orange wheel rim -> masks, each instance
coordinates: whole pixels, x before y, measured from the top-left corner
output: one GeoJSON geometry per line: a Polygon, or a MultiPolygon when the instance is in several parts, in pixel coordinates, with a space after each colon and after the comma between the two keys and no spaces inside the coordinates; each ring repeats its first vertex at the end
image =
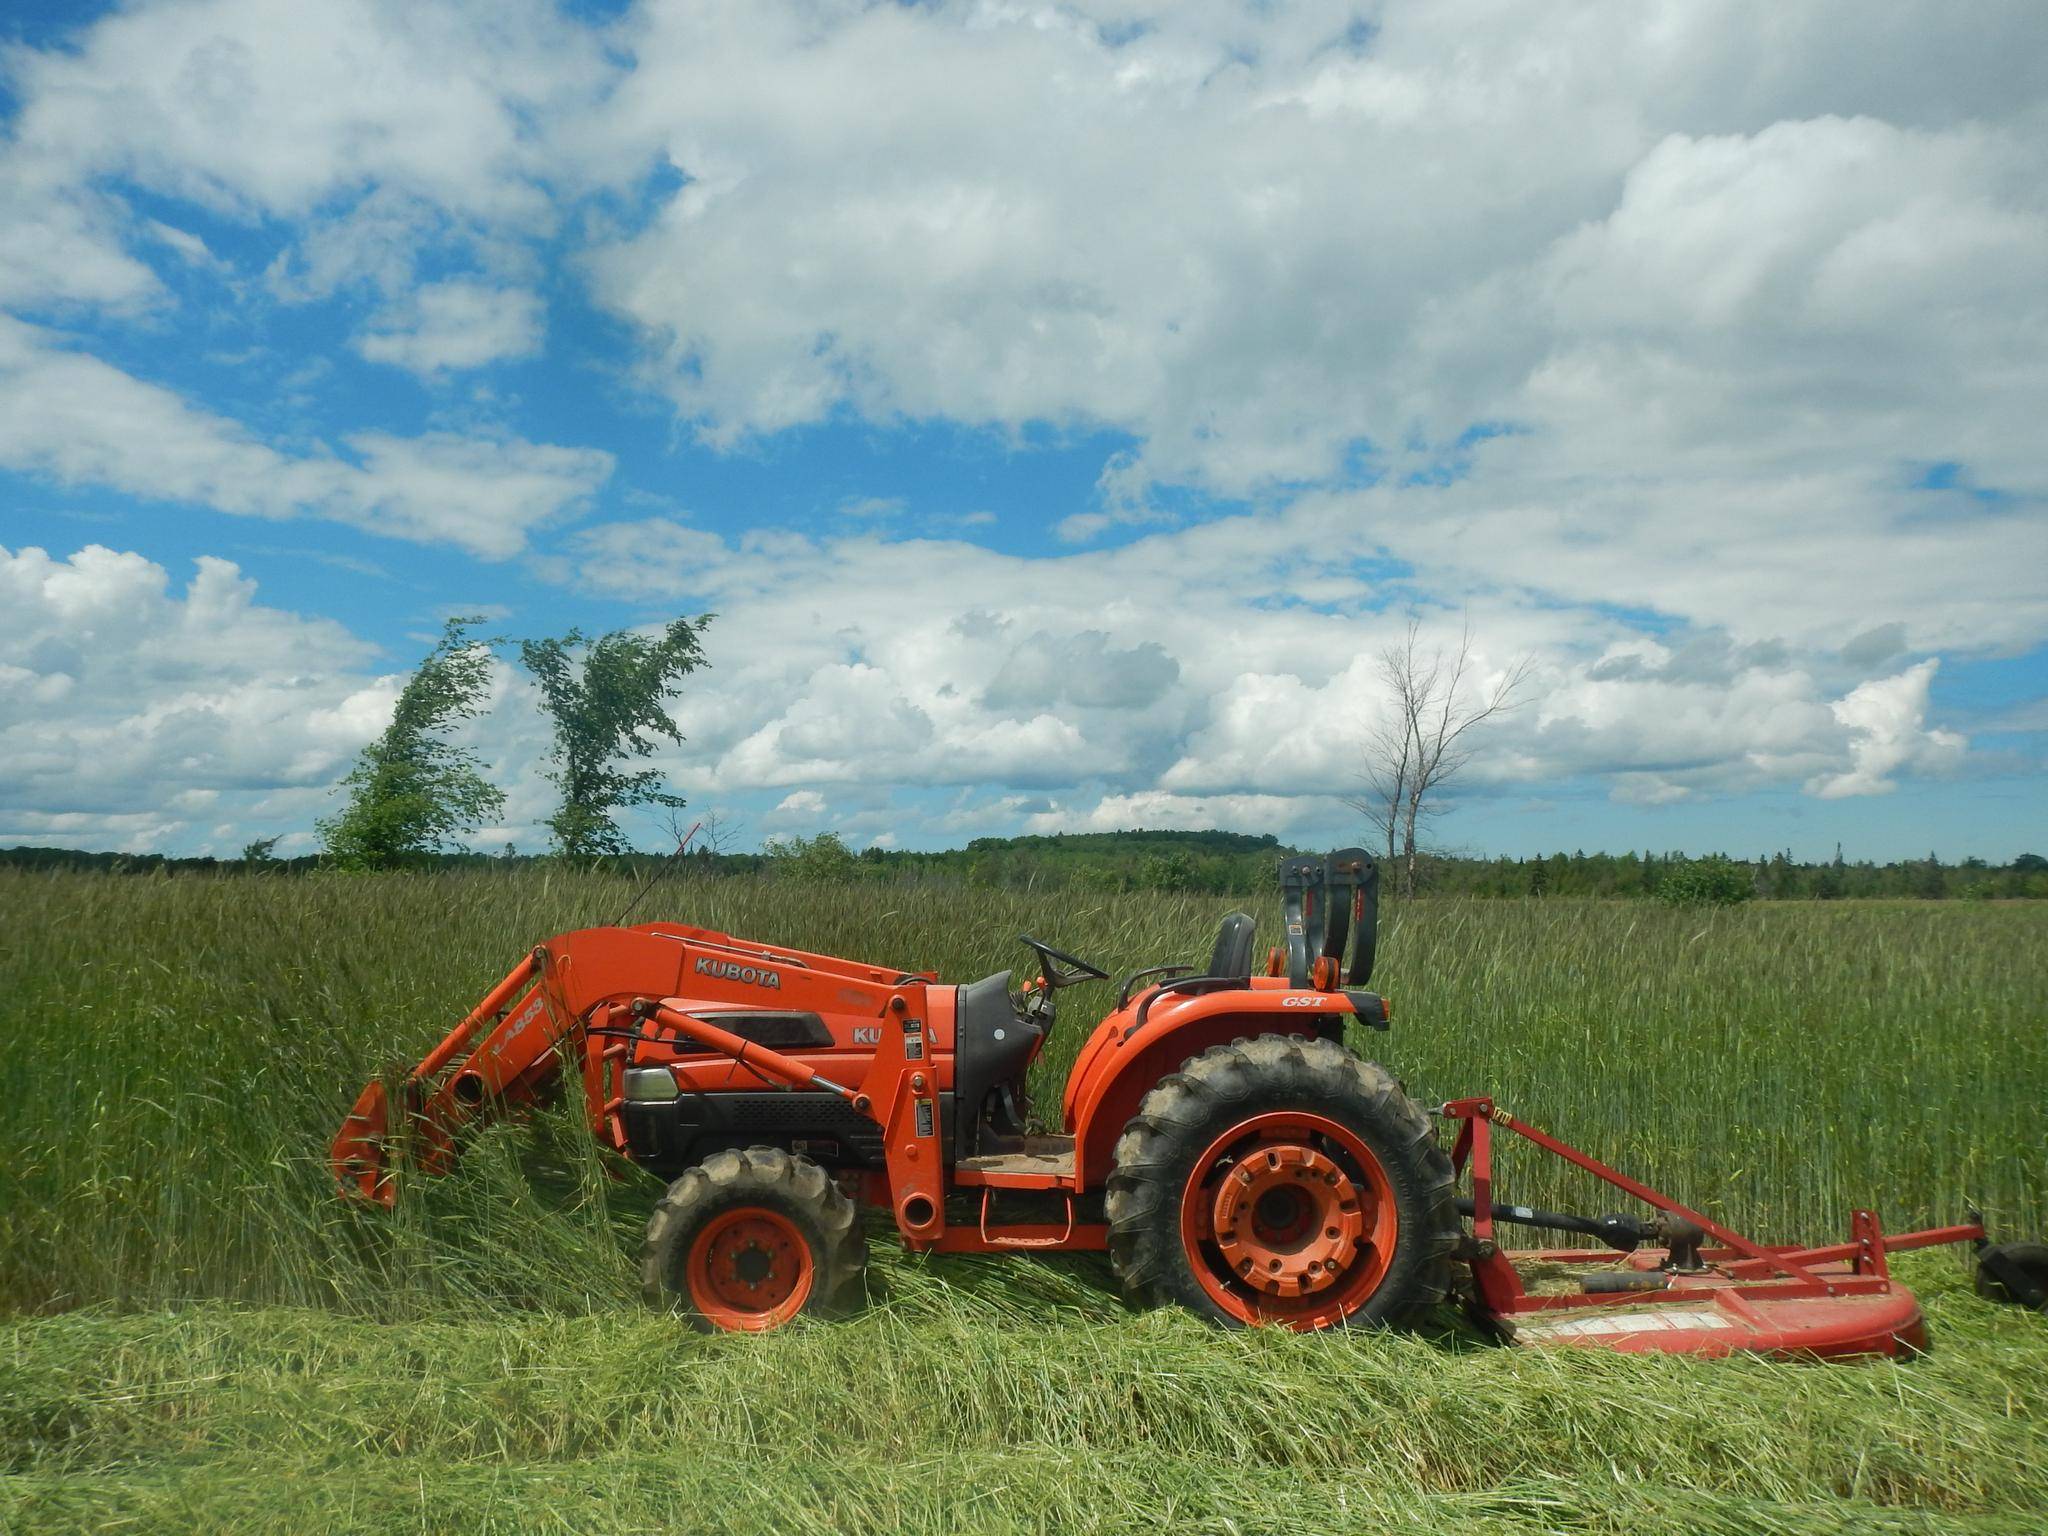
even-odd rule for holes
{"type": "Polygon", "coordinates": [[[1398,1216],[1389,1181],[1379,1159],[1354,1132],[1325,1116],[1289,1111],[1257,1115],[1230,1127],[1197,1157],[1182,1197],[1181,1234],[1195,1277],[1212,1300],[1239,1321],[1315,1329],[1341,1321],[1364,1306],[1387,1276],[1397,1239],[1398,1216]]]}
{"type": "Polygon", "coordinates": [[[784,1324],[801,1310],[812,1290],[815,1276],[809,1246],[792,1220],[764,1208],[743,1208],[723,1213],[705,1226],[692,1242],[685,1261],[685,1277],[692,1304],[703,1317],[721,1330],[760,1331],[784,1324]]]}

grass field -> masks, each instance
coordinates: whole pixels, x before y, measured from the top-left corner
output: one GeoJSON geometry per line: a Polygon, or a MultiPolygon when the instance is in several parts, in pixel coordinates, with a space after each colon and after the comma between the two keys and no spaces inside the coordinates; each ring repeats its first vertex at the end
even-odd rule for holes
{"type": "MultiPolygon", "coordinates": [[[[388,1215],[333,1201],[320,1157],[349,1096],[380,1064],[415,1058],[536,937],[617,915],[627,887],[599,876],[176,880],[0,875],[0,1530],[875,1530],[2041,1531],[2048,1528],[2048,1322],[1977,1302],[1952,1252],[1900,1264],[1928,1303],[1938,1350],[1910,1365],[1838,1367],[1508,1353],[1445,1337],[1224,1335],[1179,1315],[1126,1312],[1099,1260],[912,1260],[878,1238],[869,1307],[851,1321],[752,1339],[699,1339],[638,1310],[630,1264],[652,1181],[608,1179],[570,1112],[486,1134],[455,1177],[416,1189],[388,1215]]],[[[1954,1218],[1968,1199],[2013,1235],[2047,1233],[2048,913],[2025,905],[1765,906],[1701,914],[1627,905],[1421,902],[1390,917],[1380,949],[1396,1027],[1363,1043],[1426,1100],[1477,1090],[1716,1213],[1789,1237],[1839,1233],[1853,1204],[1876,1204],[1891,1226],[1954,1218]]],[[[1205,953],[1221,908],[1202,900],[871,886],[809,891],[740,880],[663,888],[655,913],[964,979],[1018,963],[1026,930],[1116,969],[1205,953]]],[[[1539,1165],[1507,1167],[1506,1197],[1573,1208],[1604,1202],[1539,1165]]],[[[1076,992],[1038,1088],[1048,1097],[1109,989],[1076,992]]]]}

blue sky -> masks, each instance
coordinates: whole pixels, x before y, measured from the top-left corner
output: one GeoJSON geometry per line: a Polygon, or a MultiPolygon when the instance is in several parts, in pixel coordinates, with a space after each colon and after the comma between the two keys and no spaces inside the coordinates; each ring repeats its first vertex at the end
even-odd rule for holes
{"type": "MultiPolygon", "coordinates": [[[[2048,50],[2030,5],[1988,6],[1963,30],[1939,6],[1703,5],[1654,19],[1624,4],[1553,16],[1509,5],[585,5],[338,2],[280,22],[256,0],[11,9],[0,84],[0,842],[228,853],[263,835],[296,852],[442,616],[477,611],[507,637],[719,613],[661,768],[740,840],[819,829],[907,848],[1013,831],[1221,825],[1310,843],[1351,838],[1367,745],[1388,704],[1376,661],[1416,621],[1426,649],[1471,641],[1475,691],[1526,663],[1521,706],[1487,727],[1436,834],[1468,852],[1645,847],[1997,858],[2048,844],[2048,433],[2048,50]]],[[[511,801],[477,845],[540,847],[545,736],[525,681],[508,666],[470,739],[511,801]]]]}

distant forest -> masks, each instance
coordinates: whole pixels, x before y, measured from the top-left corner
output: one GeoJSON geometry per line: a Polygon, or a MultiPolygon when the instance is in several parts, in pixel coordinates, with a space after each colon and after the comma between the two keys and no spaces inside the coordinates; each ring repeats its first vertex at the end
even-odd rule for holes
{"type": "MultiPolygon", "coordinates": [[[[1110,891],[1170,891],[1223,894],[1269,890],[1280,858],[1295,851],[1270,835],[1140,830],[977,839],[960,849],[926,852],[868,848],[855,854],[832,834],[770,841],[762,852],[724,854],[705,847],[683,856],[689,871],[701,877],[759,875],[810,882],[869,880],[1110,891]]],[[[1948,864],[1936,856],[1881,864],[1840,857],[1804,864],[1783,851],[1746,859],[1719,854],[1562,852],[1525,858],[1424,857],[1419,885],[1428,894],[1491,897],[1641,898],[1694,901],[1870,899],[2048,899],[2048,857],[2028,852],[2001,866],[1974,859],[1948,864]]],[[[242,859],[188,858],[27,847],[0,849],[0,867],[92,870],[129,874],[305,874],[323,868],[319,857],[274,859],[258,844],[242,859]]],[[[552,862],[555,856],[523,856],[509,850],[499,855],[466,853],[420,856],[415,868],[516,871],[552,862]]],[[[665,856],[641,853],[584,861],[627,872],[652,873],[665,856]]]]}

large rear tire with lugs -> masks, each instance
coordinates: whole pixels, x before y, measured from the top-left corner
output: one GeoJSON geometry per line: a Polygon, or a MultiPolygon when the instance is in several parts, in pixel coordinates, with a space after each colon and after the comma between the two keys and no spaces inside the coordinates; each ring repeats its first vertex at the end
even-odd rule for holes
{"type": "Polygon", "coordinates": [[[675,1180],[657,1203],[646,1232],[641,1261],[642,1292],[650,1305],[677,1313],[706,1331],[766,1331],[802,1315],[832,1315],[857,1288],[866,1263],[866,1242],[854,1204],[816,1163],[774,1147],[716,1153],[675,1180]]]}
{"type": "Polygon", "coordinates": [[[1425,1116],[1385,1071],[1327,1040],[1265,1035],[1216,1046],[1191,1059],[1148,1093],[1116,1145],[1106,1198],[1111,1259],[1129,1297],[1143,1305],[1175,1303],[1224,1325],[1275,1324],[1305,1330],[1342,1325],[1410,1324],[1446,1296],[1459,1232],[1452,1169],[1425,1116]]]}

